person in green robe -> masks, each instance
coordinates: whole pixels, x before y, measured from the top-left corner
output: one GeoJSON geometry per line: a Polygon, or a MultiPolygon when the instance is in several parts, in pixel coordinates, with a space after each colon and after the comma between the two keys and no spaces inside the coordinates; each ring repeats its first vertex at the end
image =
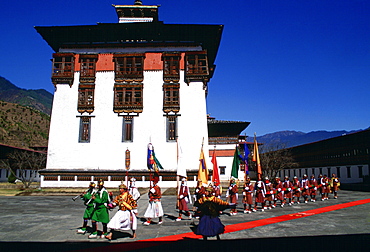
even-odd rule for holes
{"type": "Polygon", "coordinates": [[[84,234],[87,232],[87,228],[88,220],[91,220],[93,215],[94,209],[94,205],[92,200],[92,196],[96,193],[95,185],[96,186],[95,182],[90,182],[89,188],[84,192],[81,195],[81,199],[83,200],[86,207],[83,217],[83,224],[82,228],[78,229],[77,232],[79,234],[84,234]]]}
{"type": "Polygon", "coordinates": [[[103,238],[108,234],[107,229],[107,224],[109,221],[108,205],[109,201],[109,195],[107,190],[105,189],[103,180],[99,180],[98,185],[98,189],[96,193],[92,196],[92,200],[95,206],[94,211],[92,217],[92,221],[93,231],[88,237],[89,239],[98,237],[98,222],[101,222],[103,227],[103,232],[100,237],[103,238]]]}

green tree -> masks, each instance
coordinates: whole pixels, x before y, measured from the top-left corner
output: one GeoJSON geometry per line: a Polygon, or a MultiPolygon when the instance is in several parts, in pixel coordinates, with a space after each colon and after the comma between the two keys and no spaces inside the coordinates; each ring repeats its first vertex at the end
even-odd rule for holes
{"type": "Polygon", "coordinates": [[[9,172],[9,177],[14,177],[22,182],[25,188],[29,188],[31,184],[35,179],[37,175],[37,171],[46,168],[46,154],[42,152],[32,151],[25,151],[15,150],[7,155],[7,159],[2,159],[0,163],[0,167],[7,169],[9,172]]]}

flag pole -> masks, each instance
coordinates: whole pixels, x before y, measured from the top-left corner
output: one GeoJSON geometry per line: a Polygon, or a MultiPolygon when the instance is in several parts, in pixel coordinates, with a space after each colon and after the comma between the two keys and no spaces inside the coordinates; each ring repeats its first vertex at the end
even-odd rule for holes
{"type": "Polygon", "coordinates": [[[261,167],[259,153],[258,148],[258,144],[256,138],[256,133],[254,133],[254,146],[253,161],[257,162],[256,163],[257,169],[257,176],[258,180],[261,180],[262,178],[262,169],[261,167]]]}
{"type": "MultiPolygon", "coordinates": [[[[176,195],[177,199],[176,204],[176,208],[180,207],[179,206],[179,185],[180,187],[179,182],[179,177],[180,177],[177,170],[176,183],[177,187],[176,188],[176,195]]],[[[177,157],[177,164],[179,160],[179,154],[178,137],[176,137],[176,141],[177,157]]],[[[179,168],[178,166],[177,169],[179,168]]]]}

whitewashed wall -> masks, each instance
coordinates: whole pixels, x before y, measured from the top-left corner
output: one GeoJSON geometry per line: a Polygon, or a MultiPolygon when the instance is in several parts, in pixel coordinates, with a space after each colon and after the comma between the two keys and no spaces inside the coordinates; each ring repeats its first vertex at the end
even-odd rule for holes
{"type": "MultiPolygon", "coordinates": [[[[80,115],[77,111],[79,72],[75,73],[73,86],[58,84],[54,96],[50,128],[47,164],[46,169],[75,170],[88,170],[92,169],[107,170],[116,170],[125,169],[125,152],[127,148],[131,151],[131,170],[140,171],[147,170],[146,164],[147,148],[148,142],[152,143],[155,149],[156,156],[166,170],[176,171],[177,163],[177,149],[176,142],[166,142],[166,118],[163,112],[163,80],[162,71],[144,71],[143,104],[144,108],[142,113],[133,120],[134,130],[132,143],[122,142],[122,117],[113,112],[114,84],[114,71],[96,72],[94,111],[91,115],[91,137],[89,143],[78,143],[80,123],[80,115]]],[[[205,93],[202,82],[193,82],[188,85],[183,81],[184,74],[182,70],[180,85],[180,115],[178,119],[178,131],[179,141],[183,152],[183,156],[188,170],[198,170],[199,158],[203,138],[204,140],[204,154],[208,158],[208,140],[205,93]]],[[[42,181],[42,186],[50,186],[51,181],[42,181]]],[[[69,184],[63,181],[58,183],[69,184]]],[[[211,163],[207,160],[209,167],[211,163]]]]}

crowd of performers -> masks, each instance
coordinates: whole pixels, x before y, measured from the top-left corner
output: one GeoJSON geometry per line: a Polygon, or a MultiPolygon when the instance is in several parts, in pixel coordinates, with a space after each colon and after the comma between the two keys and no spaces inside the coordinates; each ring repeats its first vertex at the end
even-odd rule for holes
{"type": "Polygon", "coordinates": [[[318,199],[317,195],[319,195],[322,201],[329,199],[329,193],[333,193],[333,198],[337,199],[337,195],[340,184],[338,177],[333,173],[330,180],[327,175],[322,175],[320,174],[317,180],[313,174],[309,179],[307,175],[304,175],[300,181],[295,175],[292,182],[287,175],[283,181],[278,177],[275,178],[273,182],[267,177],[263,180],[259,179],[253,186],[248,176],[245,182],[243,189],[243,198],[242,202],[244,206],[244,213],[250,213],[255,212],[259,209],[262,211],[274,208],[278,206],[283,207],[286,205],[290,206],[294,204],[307,203],[310,201],[314,202],[318,199]],[[254,203],[253,200],[253,195],[254,197],[254,203]]]}
{"type": "MultiPolygon", "coordinates": [[[[100,180],[97,184],[90,182],[89,188],[80,195],[86,207],[83,217],[83,226],[77,230],[77,234],[86,234],[88,222],[91,219],[92,230],[88,238],[105,238],[111,241],[115,231],[123,231],[132,230],[132,238],[136,238],[136,232],[138,219],[137,202],[141,196],[138,189],[135,185],[135,178],[131,178],[128,188],[123,182],[119,187],[120,194],[114,198],[104,187],[104,181],[100,180]],[[119,209],[110,220],[108,211],[116,207],[119,209]],[[102,223],[102,233],[98,235],[98,222],[102,223]]],[[[291,182],[287,175],[282,182],[278,176],[272,182],[267,176],[264,180],[259,179],[253,184],[248,176],[242,188],[242,201],[244,213],[248,214],[259,210],[263,211],[280,206],[312,202],[318,200],[317,194],[322,201],[328,200],[331,192],[336,200],[340,183],[337,175],[333,174],[331,178],[321,174],[317,179],[313,174],[310,178],[305,174],[300,181],[295,175],[291,182]]],[[[204,239],[215,236],[219,239],[219,234],[224,233],[224,226],[218,217],[225,209],[230,208],[230,216],[237,214],[239,188],[235,179],[231,179],[226,191],[226,201],[222,200],[222,187],[215,185],[204,186],[200,180],[192,195],[187,184],[186,178],[182,178],[177,193],[176,209],[178,209],[179,214],[176,221],[182,221],[184,215],[189,219],[196,218],[200,220],[195,233],[203,236],[204,239]]],[[[156,181],[154,181],[148,192],[149,201],[144,216],[146,220],[143,225],[148,226],[152,224],[162,225],[164,212],[161,202],[161,190],[156,181]],[[152,219],[158,219],[158,222],[153,222],[152,219]]]]}

